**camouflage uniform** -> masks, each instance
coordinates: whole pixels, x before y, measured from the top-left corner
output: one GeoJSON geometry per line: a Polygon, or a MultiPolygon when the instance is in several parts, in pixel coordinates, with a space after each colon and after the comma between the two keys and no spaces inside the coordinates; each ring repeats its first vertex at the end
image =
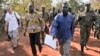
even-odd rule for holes
{"type": "Polygon", "coordinates": [[[94,37],[97,37],[98,40],[100,37],[100,16],[96,16],[96,21],[94,23],[95,28],[94,37]]]}
{"type": "Polygon", "coordinates": [[[53,7],[51,12],[50,13],[50,22],[51,24],[54,19],[54,17],[59,13],[57,12],[55,7],[53,7]]]}
{"type": "Polygon", "coordinates": [[[49,19],[49,14],[47,12],[43,12],[45,13],[42,13],[42,18],[46,21],[50,20],[49,19]]]}
{"type": "Polygon", "coordinates": [[[85,11],[81,10],[81,12],[77,21],[76,20],[76,25],[79,21],[80,27],[80,36],[81,40],[80,38],[81,51],[82,55],[84,52],[84,48],[86,45],[88,41],[90,34],[93,23],[95,20],[95,13],[92,11],[90,9],[91,4],[86,4],[85,11]],[[83,12],[82,13],[82,11],[83,11],[83,12]]]}
{"type": "Polygon", "coordinates": [[[79,19],[76,21],[79,22],[80,26],[80,36],[81,40],[80,38],[80,44],[82,47],[80,48],[83,48],[82,50],[82,52],[84,48],[84,45],[85,47],[87,43],[89,38],[92,25],[93,21],[95,21],[94,17],[93,19],[94,15],[93,12],[89,12],[87,13],[81,12],[79,16],[79,19]]]}
{"type": "Polygon", "coordinates": [[[56,11],[52,11],[50,14],[50,21],[51,23],[54,19],[54,18],[57,14],[57,12],[56,11]]]}
{"type": "Polygon", "coordinates": [[[41,32],[42,42],[42,44],[44,44],[44,40],[45,34],[43,33],[49,34],[49,26],[46,25],[49,24],[50,24],[49,15],[48,13],[44,11],[44,14],[42,11],[41,15],[42,13],[42,18],[44,22],[44,31],[41,32]]]}

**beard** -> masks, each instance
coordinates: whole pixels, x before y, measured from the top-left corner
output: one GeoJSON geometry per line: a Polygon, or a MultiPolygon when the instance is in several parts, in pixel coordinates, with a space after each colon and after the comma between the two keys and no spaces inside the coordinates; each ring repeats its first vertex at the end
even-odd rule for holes
{"type": "Polygon", "coordinates": [[[65,17],[69,14],[67,12],[63,12],[63,16],[65,17]]]}

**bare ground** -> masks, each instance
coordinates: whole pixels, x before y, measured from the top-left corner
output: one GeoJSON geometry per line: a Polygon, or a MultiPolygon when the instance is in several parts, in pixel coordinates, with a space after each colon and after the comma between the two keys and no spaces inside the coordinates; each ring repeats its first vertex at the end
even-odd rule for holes
{"type": "MultiPolygon", "coordinates": [[[[22,33],[20,33],[20,39],[18,48],[15,50],[15,53],[12,53],[11,41],[10,43],[10,41],[6,41],[7,37],[5,36],[1,37],[3,38],[0,37],[0,56],[32,56],[30,45],[29,41],[29,37],[24,37],[22,33]]],[[[85,55],[82,55],[85,56],[100,56],[100,40],[94,39],[93,37],[93,33],[91,33],[91,37],[89,39],[89,43],[88,41],[87,48],[89,49],[85,49],[85,55]]],[[[80,43],[79,32],[79,28],[76,28],[75,31],[74,38],[72,42],[71,43],[71,47],[70,52],[71,56],[82,56],[81,54],[80,53],[80,43]]],[[[60,55],[58,51],[51,48],[45,45],[43,45],[42,54],[44,54],[48,56],[60,56],[60,55]]],[[[43,56],[39,53],[38,51],[38,55],[41,56],[43,56]]]]}

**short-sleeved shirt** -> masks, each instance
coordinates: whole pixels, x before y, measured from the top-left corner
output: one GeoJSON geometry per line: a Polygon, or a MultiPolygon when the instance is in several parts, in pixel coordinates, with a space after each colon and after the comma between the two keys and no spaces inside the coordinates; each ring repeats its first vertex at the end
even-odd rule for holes
{"type": "Polygon", "coordinates": [[[26,24],[27,22],[29,23],[25,25],[27,25],[26,28],[28,33],[34,33],[39,32],[43,29],[41,29],[42,23],[39,22],[39,18],[41,22],[42,21],[41,17],[42,19],[41,13],[37,12],[33,14],[27,14],[26,17],[26,22],[27,20],[26,24]]]}
{"type": "Polygon", "coordinates": [[[13,11],[11,15],[8,11],[5,16],[5,21],[9,23],[8,26],[8,31],[12,31],[18,28],[18,23],[17,19],[20,19],[20,17],[18,13],[13,11]]]}

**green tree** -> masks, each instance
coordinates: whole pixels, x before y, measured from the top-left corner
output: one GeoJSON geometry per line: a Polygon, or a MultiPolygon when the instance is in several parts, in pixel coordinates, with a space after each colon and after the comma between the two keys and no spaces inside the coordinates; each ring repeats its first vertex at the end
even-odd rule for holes
{"type": "Polygon", "coordinates": [[[3,0],[0,0],[0,10],[2,6],[1,4],[3,3],[3,0]]]}
{"type": "Polygon", "coordinates": [[[41,7],[42,6],[43,6],[49,9],[50,7],[51,9],[51,6],[52,0],[31,0],[34,1],[35,7],[40,9],[41,7]]]}
{"type": "MultiPolygon", "coordinates": [[[[78,13],[78,12],[80,9],[84,9],[84,3],[80,0],[69,0],[68,3],[69,7],[73,9],[71,10],[76,13],[78,13]]],[[[62,2],[60,2],[57,4],[57,8],[61,8],[62,4],[62,2]]]]}
{"type": "Polygon", "coordinates": [[[91,7],[94,9],[100,9],[100,0],[92,0],[91,3],[91,7]]]}
{"type": "Polygon", "coordinates": [[[18,0],[11,0],[11,2],[10,2],[13,7],[13,9],[19,12],[21,13],[19,14],[25,14],[25,11],[28,10],[28,5],[33,1],[34,1],[34,4],[35,8],[41,9],[41,6],[43,6],[49,9],[50,7],[51,9],[51,0],[21,0],[22,1],[18,0]]]}
{"type": "Polygon", "coordinates": [[[58,2],[56,5],[57,10],[58,9],[62,7],[62,2],[58,2]]]}
{"type": "Polygon", "coordinates": [[[13,1],[12,5],[14,10],[19,12],[22,16],[22,14],[26,14],[25,13],[28,9],[27,10],[28,4],[31,2],[28,0],[20,0],[22,1],[18,0],[14,0],[16,1],[13,1]]]}
{"type": "Polygon", "coordinates": [[[72,8],[73,12],[77,13],[80,7],[80,4],[78,2],[80,1],[76,0],[69,0],[69,6],[72,8]]]}

